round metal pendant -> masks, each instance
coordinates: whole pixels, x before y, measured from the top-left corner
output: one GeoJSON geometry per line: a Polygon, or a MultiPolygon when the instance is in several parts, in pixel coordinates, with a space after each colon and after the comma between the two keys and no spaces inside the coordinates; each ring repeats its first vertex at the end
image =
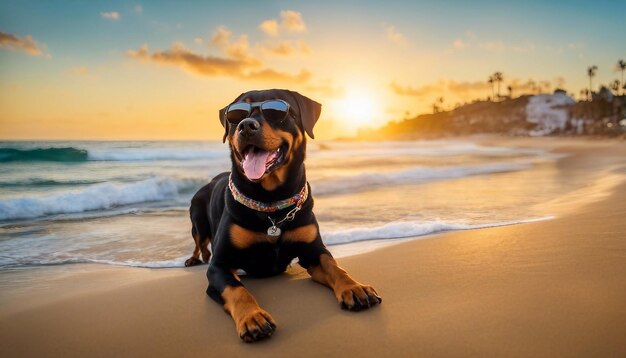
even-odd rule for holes
{"type": "Polygon", "coordinates": [[[281,234],[281,229],[275,226],[272,226],[267,229],[267,234],[270,236],[275,237],[279,237],[281,234]]]}

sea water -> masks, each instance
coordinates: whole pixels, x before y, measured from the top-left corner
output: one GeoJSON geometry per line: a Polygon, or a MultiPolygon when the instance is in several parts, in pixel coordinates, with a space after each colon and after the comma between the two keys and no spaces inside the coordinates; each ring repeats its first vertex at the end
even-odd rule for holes
{"type": "MultiPolygon", "coordinates": [[[[77,142],[0,142],[0,271],[54,265],[88,263],[146,267],[181,267],[194,248],[188,210],[190,200],[195,192],[217,174],[230,169],[229,146],[220,142],[77,142]]],[[[537,205],[554,197],[560,188],[554,165],[559,156],[542,149],[479,145],[471,140],[403,142],[309,142],[306,167],[323,239],[330,249],[343,254],[355,253],[360,250],[341,250],[347,243],[375,241],[373,247],[407,238],[451,230],[461,230],[519,223],[549,218],[549,213],[537,209],[537,205]]]]}

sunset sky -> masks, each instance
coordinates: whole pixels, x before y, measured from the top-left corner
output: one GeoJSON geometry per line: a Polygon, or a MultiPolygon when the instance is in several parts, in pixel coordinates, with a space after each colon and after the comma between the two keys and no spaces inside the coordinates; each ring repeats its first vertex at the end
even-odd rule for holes
{"type": "Polygon", "coordinates": [[[614,66],[619,59],[626,59],[626,1],[475,1],[411,1],[275,1],[255,2],[199,1],[195,2],[75,1],[4,1],[0,3],[0,139],[219,139],[223,133],[216,113],[240,93],[251,89],[284,88],[295,90],[323,104],[322,116],[316,131],[321,139],[353,134],[359,126],[378,126],[389,120],[429,112],[435,98],[444,96],[444,107],[492,94],[486,78],[495,71],[504,72],[503,94],[511,83],[515,94],[531,91],[526,84],[531,80],[550,91],[559,86],[576,95],[588,86],[587,65],[598,65],[594,86],[621,78],[614,66]]]}

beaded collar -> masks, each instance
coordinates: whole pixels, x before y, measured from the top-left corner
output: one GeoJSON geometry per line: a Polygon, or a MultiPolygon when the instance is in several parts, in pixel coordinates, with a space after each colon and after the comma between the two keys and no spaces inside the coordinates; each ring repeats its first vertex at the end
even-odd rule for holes
{"type": "Polygon", "coordinates": [[[256,211],[269,213],[278,211],[294,205],[300,206],[308,199],[308,187],[307,182],[299,192],[290,198],[275,202],[269,203],[260,202],[247,197],[239,191],[232,180],[232,174],[230,175],[228,186],[235,200],[245,206],[256,211]]]}

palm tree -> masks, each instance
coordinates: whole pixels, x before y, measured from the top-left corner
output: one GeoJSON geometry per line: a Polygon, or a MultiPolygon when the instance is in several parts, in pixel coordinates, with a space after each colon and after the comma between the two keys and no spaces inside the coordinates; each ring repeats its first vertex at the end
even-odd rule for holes
{"type": "MultiPolygon", "coordinates": [[[[624,83],[624,70],[626,70],[626,61],[620,59],[617,64],[617,68],[621,71],[621,83],[624,83]]],[[[623,95],[623,90],[622,93],[623,95]]]]}
{"type": "Polygon", "coordinates": [[[509,93],[509,98],[511,98],[512,100],[513,96],[513,88],[510,84],[508,87],[507,85],[507,89],[509,93]]]}
{"type": "Polygon", "coordinates": [[[617,79],[610,83],[610,87],[614,92],[615,90],[615,94],[618,94],[620,89],[620,81],[617,79]]]}
{"type": "Polygon", "coordinates": [[[579,93],[580,95],[580,101],[586,100],[588,96],[588,89],[581,89],[579,93]]]}
{"type": "Polygon", "coordinates": [[[591,65],[593,66],[588,67],[587,72],[588,77],[589,75],[589,95],[591,98],[592,90],[592,79],[596,74],[596,72],[598,68],[596,65],[591,65]]]}
{"type": "Polygon", "coordinates": [[[497,82],[498,88],[497,95],[498,93],[498,98],[500,98],[500,83],[502,82],[503,78],[503,74],[500,72],[495,72],[493,75],[493,79],[496,83],[497,82]]]}
{"type": "Polygon", "coordinates": [[[495,82],[495,78],[492,76],[490,76],[487,82],[491,85],[492,95],[491,99],[492,98],[493,99],[495,95],[494,93],[494,89],[493,84],[495,82]]]}

